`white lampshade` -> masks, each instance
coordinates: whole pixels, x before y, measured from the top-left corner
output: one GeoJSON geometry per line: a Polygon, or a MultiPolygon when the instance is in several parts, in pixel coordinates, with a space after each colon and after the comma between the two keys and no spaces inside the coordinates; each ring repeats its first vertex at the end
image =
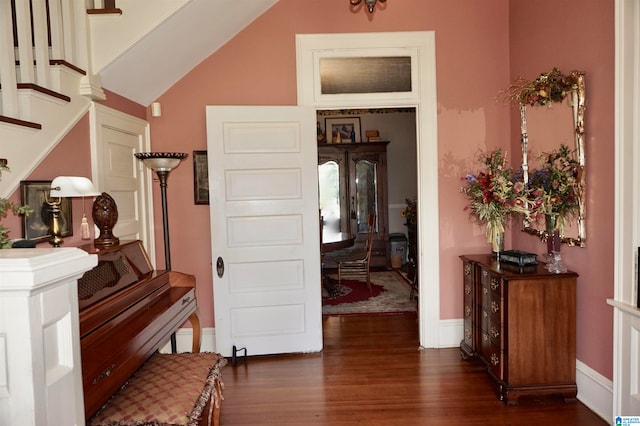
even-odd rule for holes
{"type": "Polygon", "coordinates": [[[134,154],[136,158],[142,161],[145,166],[154,171],[170,171],[179,165],[182,160],[189,154],[176,152],[146,152],[144,153],[138,153],[134,154]]]}
{"type": "Polygon", "coordinates": [[[50,197],[70,197],[93,196],[101,195],[100,193],[89,179],[85,177],[65,176],[59,176],[52,181],[51,186],[50,197]]]}

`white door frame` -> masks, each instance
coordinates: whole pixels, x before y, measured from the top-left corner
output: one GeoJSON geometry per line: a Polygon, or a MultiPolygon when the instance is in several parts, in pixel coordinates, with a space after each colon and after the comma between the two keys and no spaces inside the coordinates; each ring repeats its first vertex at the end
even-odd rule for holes
{"type": "Polygon", "coordinates": [[[640,33],[640,3],[636,0],[615,0],[615,35],[616,39],[615,86],[615,216],[614,298],[607,301],[614,307],[613,382],[613,404],[611,416],[638,415],[637,389],[640,374],[637,370],[640,355],[638,351],[638,336],[640,332],[640,312],[635,305],[638,295],[636,258],[640,244],[640,227],[637,222],[640,208],[640,124],[640,42],[638,37],[640,33]]]}
{"type": "Polygon", "coordinates": [[[427,348],[441,347],[439,339],[440,307],[438,189],[437,106],[435,69],[435,33],[431,31],[418,32],[364,33],[336,34],[308,34],[296,35],[297,57],[298,105],[320,108],[345,108],[416,107],[418,199],[419,250],[418,254],[419,294],[419,322],[420,346],[427,348]],[[392,56],[411,56],[412,91],[403,93],[392,93],[324,95],[320,93],[319,66],[319,57],[335,57],[392,56]]]}
{"type": "MultiPolygon", "coordinates": [[[[106,171],[102,165],[100,158],[105,143],[102,130],[104,127],[138,136],[140,143],[140,150],[145,151],[150,151],[150,126],[147,121],[99,104],[92,102],[90,109],[90,136],[92,179],[94,184],[99,191],[103,191],[106,171]]],[[[152,184],[151,173],[141,164],[142,172],[138,174],[139,178],[139,191],[141,195],[140,218],[142,223],[141,238],[151,261],[155,266],[155,242],[153,213],[152,184]]]]}

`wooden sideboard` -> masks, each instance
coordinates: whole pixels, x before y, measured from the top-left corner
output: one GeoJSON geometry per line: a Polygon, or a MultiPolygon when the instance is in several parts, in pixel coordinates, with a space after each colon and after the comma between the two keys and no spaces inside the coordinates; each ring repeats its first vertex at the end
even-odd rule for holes
{"type": "Polygon", "coordinates": [[[517,405],[520,396],[561,394],[565,401],[575,401],[577,393],[576,377],[576,283],[578,275],[574,272],[555,274],[549,273],[541,262],[521,272],[516,266],[498,262],[490,255],[461,255],[463,263],[464,297],[464,335],[461,344],[461,352],[464,359],[478,358],[487,366],[488,374],[497,386],[497,397],[509,405],[517,405]]]}

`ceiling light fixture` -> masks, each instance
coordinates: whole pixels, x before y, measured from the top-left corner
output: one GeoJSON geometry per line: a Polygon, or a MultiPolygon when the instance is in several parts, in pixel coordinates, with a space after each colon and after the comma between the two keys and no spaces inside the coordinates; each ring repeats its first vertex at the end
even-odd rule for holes
{"type": "MultiPolygon", "coordinates": [[[[381,1],[379,2],[382,3],[386,2],[386,0],[364,0],[364,2],[368,9],[369,13],[373,13],[377,1],[381,1]]],[[[349,0],[351,5],[356,6],[362,3],[362,0],[349,0]]]]}

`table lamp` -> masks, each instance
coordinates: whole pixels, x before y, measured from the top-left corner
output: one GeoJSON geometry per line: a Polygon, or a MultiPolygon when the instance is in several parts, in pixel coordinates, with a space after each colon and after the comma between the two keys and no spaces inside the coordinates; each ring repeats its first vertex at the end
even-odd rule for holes
{"type": "Polygon", "coordinates": [[[59,247],[63,240],[61,236],[60,211],[61,202],[63,197],[75,197],[96,196],[100,194],[89,179],[85,177],[65,176],[58,176],[52,180],[49,196],[46,201],[51,211],[51,215],[50,232],[51,236],[49,243],[54,247],[59,247]]]}

